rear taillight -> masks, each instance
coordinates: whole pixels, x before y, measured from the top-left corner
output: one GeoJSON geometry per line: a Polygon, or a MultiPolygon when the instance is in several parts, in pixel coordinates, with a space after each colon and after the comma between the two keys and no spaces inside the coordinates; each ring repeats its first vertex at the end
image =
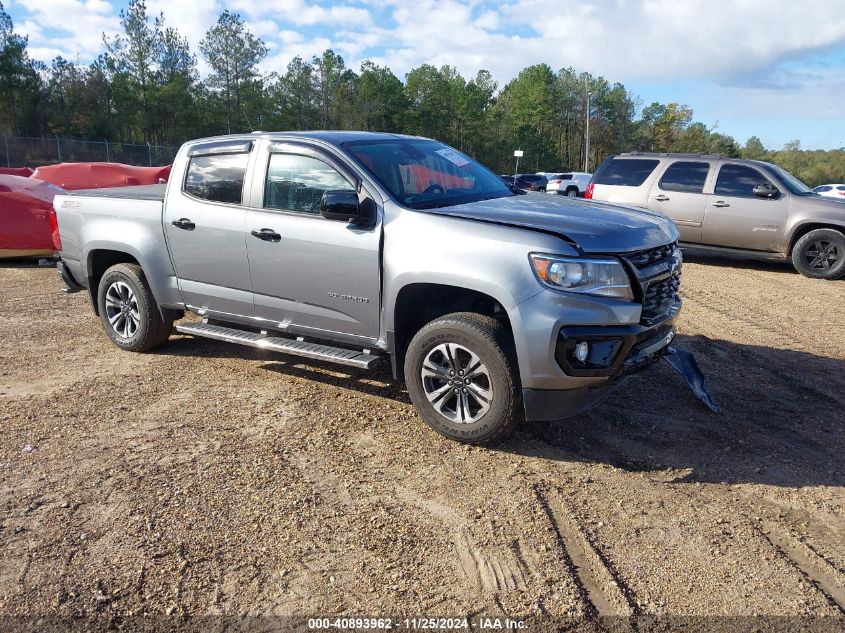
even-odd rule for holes
{"type": "Polygon", "coordinates": [[[587,187],[584,196],[587,199],[593,199],[594,183],[590,182],[587,187]]]}
{"type": "Polygon", "coordinates": [[[561,182],[561,180],[557,179],[556,180],[552,180],[548,183],[550,184],[559,185],[561,182]]]}
{"type": "Polygon", "coordinates": [[[51,233],[53,245],[56,251],[61,251],[62,249],[61,241],[59,231],[56,213],[54,209],[50,209],[48,212],[48,217],[51,229],[51,233]]]}

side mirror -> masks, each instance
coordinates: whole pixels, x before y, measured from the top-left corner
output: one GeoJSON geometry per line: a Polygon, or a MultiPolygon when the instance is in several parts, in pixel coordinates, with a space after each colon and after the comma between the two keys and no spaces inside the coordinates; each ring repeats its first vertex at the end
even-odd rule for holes
{"type": "Polygon", "coordinates": [[[775,198],[780,194],[779,190],[775,186],[770,183],[761,183],[763,184],[756,185],[753,189],[754,195],[759,197],[766,198],[775,198]]]}
{"type": "Polygon", "coordinates": [[[320,212],[323,217],[330,220],[351,222],[355,222],[359,220],[361,216],[357,191],[349,190],[330,190],[323,193],[320,203],[320,212]]]}

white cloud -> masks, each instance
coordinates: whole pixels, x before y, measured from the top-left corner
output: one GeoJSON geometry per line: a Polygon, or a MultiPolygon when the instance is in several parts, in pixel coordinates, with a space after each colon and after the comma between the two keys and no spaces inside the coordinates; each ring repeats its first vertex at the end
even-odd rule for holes
{"type": "Polygon", "coordinates": [[[31,55],[35,58],[48,62],[58,54],[72,60],[78,58],[83,61],[88,61],[102,51],[102,34],[114,34],[119,27],[119,19],[108,3],[98,0],[50,0],[50,2],[32,3],[21,5],[21,10],[27,11],[27,18],[16,27],[17,31],[29,37],[31,55]]]}
{"type": "Polygon", "coordinates": [[[349,26],[369,26],[372,22],[372,17],[367,9],[345,5],[333,6],[328,6],[304,0],[230,0],[228,5],[232,10],[240,12],[250,17],[264,17],[288,22],[297,25],[336,25],[341,28],[349,26]]]}
{"type": "Polygon", "coordinates": [[[767,66],[794,55],[845,41],[845,17],[840,0],[806,0],[799,2],[756,0],[727,3],[714,3],[708,0],[647,0],[637,3],[620,0],[601,0],[569,5],[566,11],[553,10],[550,3],[537,0],[522,0],[510,6],[511,19],[516,22],[525,21],[526,16],[541,15],[543,19],[530,21],[538,34],[538,39],[548,45],[552,55],[558,60],[610,76],[669,79],[680,77],[717,79],[723,76],[767,66]]]}
{"type": "Polygon", "coordinates": [[[194,53],[199,57],[199,43],[207,32],[216,22],[223,9],[222,3],[217,0],[194,0],[186,1],[182,0],[175,2],[171,0],[147,0],[147,7],[149,16],[156,16],[160,13],[164,13],[166,25],[177,29],[189,42],[194,53]]]}

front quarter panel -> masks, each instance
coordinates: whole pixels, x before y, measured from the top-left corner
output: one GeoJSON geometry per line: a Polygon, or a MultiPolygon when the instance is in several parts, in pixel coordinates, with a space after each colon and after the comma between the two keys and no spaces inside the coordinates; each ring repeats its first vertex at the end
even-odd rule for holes
{"type": "Polygon", "coordinates": [[[809,225],[814,227],[823,226],[833,227],[845,232],[845,202],[817,197],[810,198],[792,195],[790,200],[789,217],[785,234],[785,242],[782,246],[782,252],[788,254],[796,239],[796,235],[803,234],[809,225]]]}
{"type": "Polygon", "coordinates": [[[507,310],[542,291],[542,287],[532,272],[528,256],[530,252],[543,252],[577,256],[576,250],[557,237],[539,232],[489,223],[402,209],[390,201],[385,208],[384,249],[384,278],[385,330],[395,330],[394,313],[397,297],[403,287],[416,283],[442,284],[478,291],[493,297],[507,310]]]}

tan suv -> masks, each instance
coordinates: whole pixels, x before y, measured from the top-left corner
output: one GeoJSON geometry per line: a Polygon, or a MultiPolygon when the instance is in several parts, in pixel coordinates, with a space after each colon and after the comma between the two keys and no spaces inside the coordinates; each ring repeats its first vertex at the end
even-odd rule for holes
{"type": "Polygon", "coordinates": [[[752,254],[769,258],[790,258],[797,271],[809,277],[825,279],[845,278],[845,202],[819,196],[793,175],[770,163],[700,154],[635,153],[610,156],[595,172],[584,198],[634,205],[663,213],[672,219],[677,226],[682,244],[752,254]]]}

